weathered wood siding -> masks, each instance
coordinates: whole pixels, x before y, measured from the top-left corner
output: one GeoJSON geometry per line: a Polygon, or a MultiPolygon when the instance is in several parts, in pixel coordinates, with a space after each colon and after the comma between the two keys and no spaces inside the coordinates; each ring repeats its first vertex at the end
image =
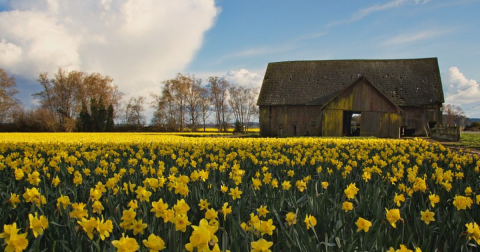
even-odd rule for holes
{"type": "Polygon", "coordinates": [[[399,138],[401,119],[401,110],[390,101],[381,93],[363,78],[359,81],[352,85],[326,104],[323,110],[324,116],[322,131],[322,135],[327,136],[342,136],[343,115],[344,111],[349,111],[360,112],[362,116],[360,132],[361,136],[370,136],[399,138]]]}
{"type": "Polygon", "coordinates": [[[321,122],[322,118],[321,114],[321,106],[308,106],[304,105],[300,106],[260,106],[260,131],[262,136],[298,136],[315,135],[317,136],[321,134],[321,122]]]}
{"type": "Polygon", "coordinates": [[[401,126],[410,129],[415,129],[415,136],[421,136],[426,135],[426,125],[434,121],[436,125],[442,125],[442,114],[440,110],[441,104],[437,104],[439,105],[435,105],[412,107],[402,107],[403,112],[404,110],[401,126]]]}

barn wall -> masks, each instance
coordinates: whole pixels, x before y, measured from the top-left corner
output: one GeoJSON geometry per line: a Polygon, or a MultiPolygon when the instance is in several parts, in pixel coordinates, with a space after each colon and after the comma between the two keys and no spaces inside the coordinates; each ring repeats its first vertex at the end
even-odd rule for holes
{"type": "Polygon", "coordinates": [[[267,106],[260,106],[259,109],[259,119],[260,135],[263,136],[272,136],[271,128],[270,126],[271,124],[269,114],[269,107],[267,106]]]}
{"type": "Polygon", "coordinates": [[[322,134],[324,136],[342,136],[343,111],[343,110],[332,109],[328,109],[323,111],[323,115],[322,134]]]}
{"type": "Polygon", "coordinates": [[[427,117],[427,111],[425,108],[421,107],[401,107],[404,112],[404,113],[401,126],[407,129],[412,130],[410,129],[415,129],[415,131],[414,135],[419,136],[427,135],[426,134],[425,127],[428,122],[427,117]]]}
{"type": "Polygon", "coordinates": [[[292,136],[321,135],[321,125],[322,115],[320,106],[289,106],[284,105],[280,106],[260,106],[260,131],[262,136],[292,136]]]}

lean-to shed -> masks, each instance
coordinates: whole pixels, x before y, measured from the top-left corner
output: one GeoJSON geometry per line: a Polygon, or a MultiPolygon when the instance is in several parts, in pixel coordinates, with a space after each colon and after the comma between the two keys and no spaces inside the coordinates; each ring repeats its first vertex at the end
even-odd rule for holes
{"type": "Polygon", "coordinates": [[[265,136],[285,136],[306,135],[329,136],[349,136],[354,135],[398,138],[402,135],[425,135],[428,129],[442,123],[441,109],[444,99],[440,74],[437,58],[426,58],[422,59],[364,60],[341,60],[295,61],[270,63],[267,68],[257,103],[260,110],[260,135],[265,136]]]}

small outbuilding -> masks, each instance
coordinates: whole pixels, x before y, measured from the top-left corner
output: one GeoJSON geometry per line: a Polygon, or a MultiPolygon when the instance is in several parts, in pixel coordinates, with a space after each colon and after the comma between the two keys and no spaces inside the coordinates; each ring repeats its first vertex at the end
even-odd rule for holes
{"type": "Polygon", "coordinates": [[[421,136],[428,134],[430,128],[442,124],[442,106],[444,98],[437,58],[426,58],[422,59],[364,60],[331,60],[275,62],[268,65],[257,103],[260,111],[260,135],[265,136],[299,136],[303,135],[326,136],[369,136],[397,138],[403,135],[421,136]]]}

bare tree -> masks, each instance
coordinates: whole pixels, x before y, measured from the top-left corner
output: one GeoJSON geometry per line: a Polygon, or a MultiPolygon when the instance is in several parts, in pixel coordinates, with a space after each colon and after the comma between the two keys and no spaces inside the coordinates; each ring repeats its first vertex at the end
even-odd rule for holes
{"type": "Polygon", "coordinates": [[[215,113],[215,117],[219,132],[227,130],[227,124],[229,120],[227,100],[228,96],[228,89],[230,85],[228,81],[223,78],[220,78],[216,76],[214,77],[209,77],[207,86],[209,89],[210,94],[215,113]]]}
{"type": "Polygon", "coordinates": [[[203,130],[205,133],[206,129],[206,122],[208,118],[211,114],[212,113],[211,106],[211,100],[210,98],[211,96],[207,87],[200,87],[200,112],[203,125],[203,130]]]}
{"type": "Polygon", "coordinates": [[[178,73],[174,79],[167,80],[163,82],[163,87],[161,95],[151,94],[155,101],[150,105],[155,109],[153,121],[156,125],[163,125],[164,128],[169,131],[184,131],[185,127],[189,126],[190,130],[194,130],[198,126],[202,113],[202,108],[203,100],[202,93],[204,92],[201,84],[202,80],[196,78],[192,75],[185,75],[178,73]]]}
{"type": "Polygon", "coordinates": [[[198,126],[201,114],[201,105],[202,99],[201,95],[202,89],[201,85],[202,79],[197,79],[193,76],[190,76],[190,80],[187,85],[188,85],[186,91],[187,91],[186,96],[186,110],[188,118],[190,122],[189,124],[192,131],[195,131],[198,126]]]}
{"type": "Polygon", "coordinates": [[[143,115],[144,111],[145,99],[142,95],[137,97],[131,97],[127,105],[126,104],[125,115],[125,120],[126,124],[139,127],[143,126],[145,123],[145,116],[143,115]]]}
{"type": "Polygon", "coordinates": [[[241,125],[243,130],[248,130],[248,124],[252,116],[258,114],[258,110],[256,105],[256,101],[258,94],[258,89],[242,86],[237,86],[231,85],[229,89],[229,98],[228,102],[230,106],[236,121],[238,121],[241,125]]]}
{"type": "Polygon", "coordinates": [[[71,130],[72,121],[75,118],[77,110],[77,103],[82,102],[78,100],[81,88],[83,76],[83,72],[73,71],[69,73],[60,68],[56,74],[54,79],[48,79],[47,73],[41,73],[38,80],[45,90],[38,93],[33,94],[33,96],[40,99],[40,103],[42,107],[48,110],[57,123],[55,130],[71,130]]]}
{"type": "Polygon", "coordinates": [[[249,126],[247,125],[251,122],[252,118],[252,117],[256,116],[258,121],[259,109],[257,103],[259,92],[259,88],[250,88],[247,94],[248,94],[246,115],[245,117],[246,123],[245,127],[248,132],[249,126]]]}
{"type": "Polygon", "coordinates": [[[13,109],[19,105],[19,101],[14,98],[14,95],[18,93],[18,91],[16,87],[16,83],[14,78],[7,75],[7,74],[4,70],[0,68],[0,123],[6,122],[10,119],[11,113],[13,109]]]}
{"type": "Polygon", "coordinates": [[[464,126],[466,120],[466,116],[465,113],[461,107],[459,106],[448,104],[444,104],[443,107],[443,111],[444,121],[446,124],[453,125],[457,124],[458,125],[464,126]]]}
{"type": "Polygon", "coordinates": [[[163,82],[164,86],[160,95],[152,94],[150,95],[155,99],[150,106],[155,109],[154,114],[152,121],[155,125],[160,125],[168,131],[177,131],[178,111],[178,105],[176,102],[174,94],[175,91],[173,86],[177,83],[173,80],[167,80],[163,82]]]}

